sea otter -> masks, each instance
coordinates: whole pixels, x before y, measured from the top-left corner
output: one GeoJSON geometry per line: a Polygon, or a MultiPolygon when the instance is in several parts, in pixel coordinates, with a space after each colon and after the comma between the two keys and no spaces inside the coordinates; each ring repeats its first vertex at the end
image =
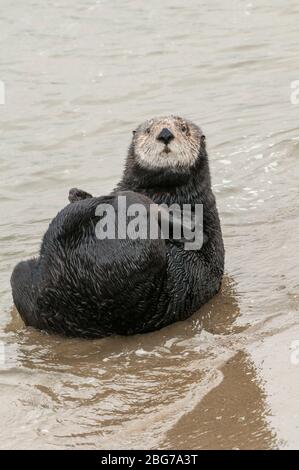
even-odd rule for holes
{"type": "Polygon", "coordinates": [[[187,318],[217,293],[220,287],[224,268],[224,249],[219,218],[212,189],[205,138],[200,128],[188,120],[174,116],[150,119],[134,131],[121,181],[109,196],[94,197],[82,190],[72,189],[69,194],[70,203],[52,221],[43,239],[39,256],[35,259],[21,262],[15,267],[11,279],[12,291],[14,302],[25,324],[44,330],[65,335],[92,338],[116,334],[125,335],[148,332],[187,318]],[[97,223],[100,219],[96,212],[99,205],[106,204],[118,210],[117,201],[120,196],[125,196],[127,206],[138,203],[144,206],[148,215],[151,205],[167,204],[190,205],[192,212],[197,204],[203,204],[203,244],[199,250],[186,250],[182,240],[161,237],[100,239],[96,234],[97,223]]]}

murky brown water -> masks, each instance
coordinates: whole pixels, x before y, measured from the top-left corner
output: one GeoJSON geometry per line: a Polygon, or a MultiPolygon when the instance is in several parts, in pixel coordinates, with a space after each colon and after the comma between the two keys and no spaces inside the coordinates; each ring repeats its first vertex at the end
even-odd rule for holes
{"type": "Polygon", "coordinates": [[[7,448],[234,448],[299,448],[298,403],[299,369],[291,360],[292,343],[299,340],[298,191],[299,163],[299,105],[290,104],[291,82],[299,78],[298,40],[299,6],[297,0],[255,1],[152,1],[64,0],[55,3],[1,0],[0,36],[2,41],[0,79],[6,84],[6,105],[0,105],[1,238],[0,269],[1,346],[0,357],[0,448],[7,448]],[[119,178],[132,129],[146,117],[176,112],[194,120],[202,126],[207,137],[215,190],[221,215],[226,247],[226,276],[221,293],[192,318],[151,334],[126,338],[119,337],[93,341],[59,338],[24,328],[13,309],[9,285],[10,273],[16,262],[36,254],[49,221],[66,202],[69,187],[77,186],[98,195],[110,191],[119,178]]]}

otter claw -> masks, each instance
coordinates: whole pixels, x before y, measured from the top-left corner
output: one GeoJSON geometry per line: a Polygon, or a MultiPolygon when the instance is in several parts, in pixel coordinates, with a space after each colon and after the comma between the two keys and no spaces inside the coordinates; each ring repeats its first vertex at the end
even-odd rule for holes
{"type": "Polygon", "coordinates": [[[92,198],[92,195],[84,191],[77,188],[74,188],[70,189],[68,198],[70,203],[71,203],[89,198],[92,198]]]}

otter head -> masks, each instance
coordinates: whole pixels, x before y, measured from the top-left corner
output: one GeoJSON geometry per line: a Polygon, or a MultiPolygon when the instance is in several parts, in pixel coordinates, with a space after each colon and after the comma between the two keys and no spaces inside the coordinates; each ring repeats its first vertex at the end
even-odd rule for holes
{"type": "Polygon", "coordinates": [[[143,122],[133,133],[133,139],[131,149],[131,154],[133,154],[135,161],[139,166],[145,169],[151,169],[155,170],[162,169],[184,170],[189,169],[195,165],[200,155],[200,151],[204,144],[204,137],[199,127],[189,121],[179,117],[173,116],[156,118],[143,122]]]}

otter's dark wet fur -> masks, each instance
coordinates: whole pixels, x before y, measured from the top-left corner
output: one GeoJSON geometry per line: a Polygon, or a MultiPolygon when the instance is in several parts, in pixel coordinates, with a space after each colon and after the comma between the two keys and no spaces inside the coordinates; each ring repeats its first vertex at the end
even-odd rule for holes
{"type": "Polygon", "coordinates": [[[116,334],[126,335],[146,332],[161,328],[173,322],[187,318],[218,292],[222,280],[224,265],[224,250],[219,219],[214,196],[212,192],[208,160],[204,137],[194,124],[190,123],[199,134],[198,154],[194,164],[188,166],[162,167],[144,167],[136,156],[136,140],[143,129],[137,131],[130,146],[123,176],[116,189],[108,196],[94,198],[84,191],[74,190],[70,196],[73,202],[63,209],[52,221],[43,239],[39,258],[19,263],[14,270],[11,281],[14,302],[25,324],[41,329],[69,336],[100,337],[116,334]],[[199,251],[186,251],[183,244],[161,239],[155,240],[98,240],[94,230],[98,219],[95,215],[95,210],[99,203],[109,203],[117,207],[117,196],[121,192],[127,196],[127,204],[141,203],[147,207],[152,203],[203,204],[204,208],[204,244],[199,251]]]}

